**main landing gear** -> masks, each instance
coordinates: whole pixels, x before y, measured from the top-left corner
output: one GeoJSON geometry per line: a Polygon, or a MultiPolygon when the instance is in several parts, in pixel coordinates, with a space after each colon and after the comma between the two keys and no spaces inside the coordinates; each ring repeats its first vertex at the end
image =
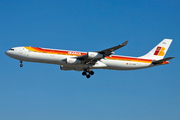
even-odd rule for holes
{"type": "Polygon", "coordinates": [[[20,67],[23,67],[22,61],[20,61],[21,65],[20,63],[20,67]]]}
{"type": "Polygon", "coordinates": [[[94,75],[94,71],[86,70],[85,69],[82,73],[83,76],[87,75],[85,76],[88,78],[90,78],[92,74],[93,75],[94,75]]]}

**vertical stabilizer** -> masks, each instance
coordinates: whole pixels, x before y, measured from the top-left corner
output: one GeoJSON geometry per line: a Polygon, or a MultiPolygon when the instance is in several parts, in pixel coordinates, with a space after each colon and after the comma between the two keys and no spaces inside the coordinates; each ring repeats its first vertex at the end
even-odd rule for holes
{"type": "Polygon", "coordinates": [[[150,59],[157,60],[163,59],[172,41],[172,39],[165,39],[162,41],[148,53],[145,55],[138,58],[150,59]]]}

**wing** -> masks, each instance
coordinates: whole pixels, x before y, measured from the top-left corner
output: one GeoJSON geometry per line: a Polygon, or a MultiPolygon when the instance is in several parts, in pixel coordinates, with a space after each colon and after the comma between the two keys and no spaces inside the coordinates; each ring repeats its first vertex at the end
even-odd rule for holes
{"type": "Polygon", "coordinates": [[[125,41],[125,42],[121,44],[107,49],[99,51],[91,52],[89,52],[85,55],[77,57],[77,59],[84,61],[83,62],[83,63],[88,64],[94,65],[97,61],[101,59],[114,53],[114,51],[124,46],[129,42],[127,41],[125,41]]]}

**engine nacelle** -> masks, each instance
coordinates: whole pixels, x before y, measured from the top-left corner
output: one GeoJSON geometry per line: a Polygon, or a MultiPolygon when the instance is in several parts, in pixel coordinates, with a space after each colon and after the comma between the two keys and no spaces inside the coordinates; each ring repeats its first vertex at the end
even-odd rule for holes
{"type": "Polygon", "coordinates": [[[89,59],[96,58],[94,59],[103,58],[103,54],[101,54],[97,52],[88,52],[87,54],[89,59]]]}
{"type": "Polygon", "coordinates": [[[67,58],[66,60],[67,64],[80,64],[81,62],[82,61],[75,58],[67,58]]]}

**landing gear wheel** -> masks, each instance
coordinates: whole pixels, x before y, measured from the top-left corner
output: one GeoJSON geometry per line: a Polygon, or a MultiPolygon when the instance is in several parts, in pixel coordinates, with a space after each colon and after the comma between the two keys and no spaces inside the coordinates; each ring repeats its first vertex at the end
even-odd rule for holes
{"type": "Polygon", "coordinates": [[[91,78],[90,77],[89,73],[88,75],[86,75],[87,78],[91,78]]]}
{"type": "Polygon", "coordinates": [[[89,73],[90,75],[94,75],[94,71],[90,71],[89,73]]]}
{"type": "Polygon", "coordinates": [[[20,67],[23,67],[23,64],[20,64],[20,67]]]}
{"type": "Polygon", "coordinates": [[[83,70],[82,75],[88,77],[86,78],[90,78],[92,74],[93,75],[94,75],[94,71],[91,70],[89,66],[86,70],[85,68],[84,71],[83,70]]]}
{"type": "Polygon", "coordinates": [[[85,74],[86,76],[86,72],[82,72],[83,77],[85,74]]]}

